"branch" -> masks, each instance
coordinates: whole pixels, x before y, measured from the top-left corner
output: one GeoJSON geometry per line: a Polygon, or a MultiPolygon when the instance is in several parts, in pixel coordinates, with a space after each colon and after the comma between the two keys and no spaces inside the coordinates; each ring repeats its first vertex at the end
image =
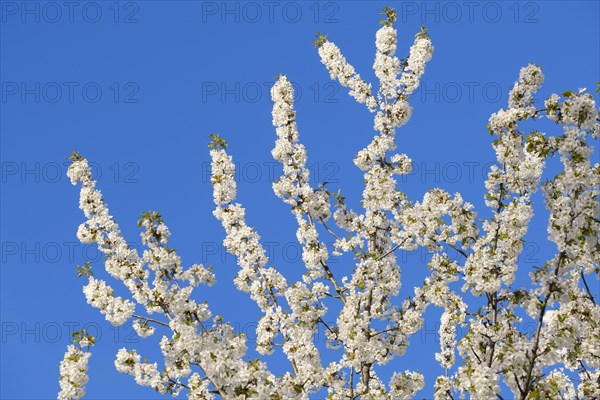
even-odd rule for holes
{"type": "Polygon", "coordinates": [[[592,295],[586,280],[586,279],[582,269],[580,272],[580,275],[583,281],[585,288],[587,292],[588,298],[596,305],[595,299],[594,299],[593,295],[592,295]]]}
{"type": "Polygon", "coordinates": [[[155,323],[166,327],[170,328],[169,324],[166,323],[149,317],[136,315],[137,314],[133,314],[132,317],[137,318],[141,320],[145,320],[146,321],[155,323]]]}
{"type": "Polygon", "coordinates": [[[445,245],[446,244],[454,250],[466,258],[468,258],[468,254],[463,250],[445,240],[444,241],[445,245]]]}
{"type": "MultiPolygon", "coordinates": [[[[549,292],[546,296],[543,303],[540,311],[540,315],[538,321],[538,326],[536,331],[535,338],[534,346],[532,350],[532,356],[528,370],[527,377],[523,389],[521,389],[522,399],[525,400],[529,392],[532,379],[532,374],[536,359],[538,355],[537,353],[539,346],[539,342],[542,328],[543,324],[543,320],[547,306],[549,300],[552,295],[553,291],[552,286],[549,292]]],[[[564,251],[560,253],[559,258],[557,262],[555,271],[554,272],[555,276],[559,276],[559,270],[564,259],[566,255],[564,251]]]]}
{"type": "Polygon", "coordinates": [[[402,245],[398,244],[396,246],[389,251],[378,258],[377,257],[376,261],[380,261],[382,259],[395,252],[400,246],[402,245]]]}

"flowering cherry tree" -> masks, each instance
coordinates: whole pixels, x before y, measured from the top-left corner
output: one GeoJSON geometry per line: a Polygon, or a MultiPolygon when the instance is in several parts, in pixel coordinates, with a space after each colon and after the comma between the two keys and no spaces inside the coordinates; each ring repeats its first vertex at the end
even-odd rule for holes
{"type": "MultiPolygon", "coordinates": [[[[396,153],[395,131],[411,118],[410,102],[434,50],[426,28],[417,33],[406,60],[397,58],[396,12],[387,6],[376,37],[376,54],[373,67],[380,84],[377,92],[356,72],[333,42],[320,33],[314,43],[328,72],[373,114],[375,134],[370,144],[355,155],[354,164],[365,174],[360,212],[348,208],[341,193],[311,186],[305,147],[299,141],[292,85],[286,76],[279,76],[271,89],[273,123],[278,137],[271,155],[283,166],[283,174],[273,185],[274,193],[288,205],[297,222],[297,235],[306,269],[301,281],[290,282],[270,264],[258,233],[246,223],[244,207],[236,200],[235,166],[224,139],[211,134],[212,181],[216,218],[223,224],[226,250],[236,256],[239,269],[234,284],[249,295],[263,313],[256,329],[256,351],[265,356],[280,348],[289,361],[289,372],[276,377],[261,359],[248,360],[246,338],[192,295],[195,286],[215,284],[212,268],[197,264],[185,269],[175,250],[168,245],[169,231],[158,212],[143,212],[138,224],[145,249],[141,255],[128,245],[95,184],[87,160],[74,151],[68,175],[73,185],[81,184],[80,207],[87,219],[76,232],[82,243],[95,243],[105,257],[104,266],[109,275],[125,284],[130,293],[119,297],[107,282],[94,277],[89,262],[76,271],[88,280],[83,289],[87,302],[97,309],[116,327],[130,320],[140,338],[159,333],[164,363],[144,361],[135,349],[121,349],[116,356],[115,369],[133,377],[138,384],[172,395],[186,394],[189,399],[304,399],[327,390],[329,399],[411,399],[426,385],[434,388],[436,400],[469,396],[475,399],[502,399],[501,384],[506,385],[518,399],[600,399],[600,309],[589,288],[588,280],[600,278],[599,164],[591,165],[588,137],[599,137],[598,111],[592,96],[583,90],[550,95],[543,108],[535,107],[534,97],[545,78],[539,65],[525,65],[509,95],[507,107],[490,116],[488,128],[498,160],[487,175],[485,201],[491,217],[482,220],[461,196],[432,188],[420,201],[411,201],[398,187],[395,176],[409,174],[413,165],[408,155],[396,153]],[[378,369],[406,352],[411,336],[423,327],[425,310],[431,305],[442,309],[439,332],[440,347],[435,359],[447,373],[427,382],[419,371],[396,371],[388,382],[380,380],[378,369]],[[548,238],[557,247],[555,256],[530,272],[529,288],[515,285],[517,262],[532,215],[532,196],[541,186],[549,214],[548,238]],[[430,253],[429,274],[407,300],[398,301],[402,271],[395,253],[424,247],[430,253]],[[341,357],[325,365],[314,337],[319,328],[325,328],[328,348],[337,349],[341,357]],[[521,131],[522,121],[544,119],[555,121],[558,134],[521,131]],[[547,158],[558,157],[563,170],[547,182],[540,183],[547,158]],[[351,252],[356,263],[351,273],[331,266],[331,259],[351,252]],[[337,301],[340,311],[333,323],[324,321],[329,307],[337,301]],[[533,333],[520,330],[520,323],[528,319],[537,325],[533,333]],[[324,234],[335,239],[332,245],[325,244],[324,234]],[[474,297],[482,300],[474,306],[466,302],[474,297]],[[450,287],[456,281],[461,291],[450,287]]],[[[60,365],[60,399],[79,398],[85,394],[87,365],[94,338],[85,331],[77,332],[60,365]]]]}

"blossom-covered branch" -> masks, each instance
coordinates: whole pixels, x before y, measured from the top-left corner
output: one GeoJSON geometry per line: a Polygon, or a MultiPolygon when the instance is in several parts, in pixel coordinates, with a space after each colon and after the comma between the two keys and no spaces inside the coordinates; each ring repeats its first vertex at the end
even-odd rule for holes
{"type": "MultiPolygon", "coordinates": [[[[191,399],[304,399],[327,390],[329,399],[411,399],[427,384],[438,400],[468,396],[478,399],[503,399],[503,385],[518,399],[600,399],[600,307],[589,286],[600,277],[600,165],[591,163],[593,149],[589,141],[600,136],[599,114],[593,97],[583,89],[550,95],[539,109],[536,96],[545,78],[539,65],[523,66],[509,95],[507,107],[490,116],[488,127],[496,157],[485,182],[486,219],[479,218],[474,206],[459,194],[432,187],[418,202],[407,198],[396,178],[411,173],[412,159],[397,151],[396,130],[409,122],[413,111],[409,103],[434,52],[428,30],[421,26],[405,59],[397,58],[396,10],[385,6],[381,26],[375,34],[374,72],[379,82],[376,92],[350,65],[337,45],[320,32],[315,43],[324,66],[373,116],[374,135],[353,160],[365,177],[360,210],[351,210],[340,190],[311,186],[306,149],[300,142],[292,86],[285,74],[278,77],[271,90],[272,120],[277,136],[272,154],[282,167],[282,176],[272,184],[275,195],[291,208],[305,269],[302,280],[291,282],[268,261],[259,233],[247,224],[245,209],[236,199],[235,165],[222,136],[210,134],[211,179],[216,216],[225,230],[224,246],[240,266],[234,281],[238,289],[248,293],[263,315],[256,326],[256,349],[262,358],[249,361],[245,337],[195,298],[197,285],[216,283],[212,268],[197,264],[185,269],[175,250],[168,245],[170,233],[159,212],[143,212],[138,224],[145,249],[141,255],[127,244],[94,182],[86,159],[74,152],[68,174],[72,184],[81,184],[80,205],[86,219],[76,233],[82,243],[95,243],[105,256],[105,272],[129,291],[116,296],[116,286],[95,275],[89,262],[77,269],[78,276],[88,279],[83,291],[87,301],[116,327],[129,321],[142,339],[159,333],[163,359],[150,364],[134,349],[119,349],[115,363],[116,370],[133,376],[137,383],[174,396],[184,393],[191,399]],[[381,367],[406,354],[412,336],[423,327],[428,306],[440,307],[438,362],[444,373],[431,380],[419,371],[396,371],[384,382],[381,367]],[[533,215],[534,196],[543,196],[549,213],[548,232],[557,254],[545,263],[528,270],[532,283],[517,287],[518,262],[533,215]],[[401,266],[397,253],[425,249],[429,254],[425,279],[401,300],[401,266]],[[291,370],[277,377],[266,367],[265,359],[279,349],[286,355],[291,370]],[[523,131],[544,118],[554,121],[560,132],[556,137],[537,130],[523,131]],[[320,325],[325,328],[328,346],[340,355],[332,360],[314,340],[320,325]],[[557,155],[563,170],[541,184],[547,162],[557,155]],[[349,252],[354,261],[334,264],[331,260],[349,252]],[[526,320],[536,328],[531,332],[521,327],[526,320]],[[321,235],[331,235],[336,241],[328,245],[321,235]]],[[[80,331],[60,364],[60,399],[83,397],[93,336],[80,331]]]]}

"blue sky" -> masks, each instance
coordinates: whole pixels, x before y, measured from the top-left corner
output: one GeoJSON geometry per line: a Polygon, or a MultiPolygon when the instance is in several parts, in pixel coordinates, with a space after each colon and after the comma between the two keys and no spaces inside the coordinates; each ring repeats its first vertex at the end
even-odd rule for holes
{"type": "MultiPolygon", "coordinates": [[[[295,223],[287,207],[272,192],[271,183],[281,172],[270,154],[276,136],[271,123],[270,85],[277,74],[285,73],[297,88],[298,124],[302,141],[307,147],[315,183],[327,180],[331,188],[342,187],[351,205],[358,207],[363,178],[351,159],[373,136],[372,116],[331,80],[312,43],[315,32],[325,32],[366,80],[376,84],[373,70],[374,38],[383,5],[395,6],[398,12],[399,56],[405,55],[421,23],[428,28],[435,48],[420,89],[412,96],[413,119],[398,131],[398,145],[415,163],[415,172],[399,182],[405,192],[416,201],[432,186],[460,193],[485,216],[483,179],[494,156],[486,124],[490,114],[507,105],[507,95],[521,68],[531,62],[541,65],[546,78],[539,99],[553,93],[587,87],[592,93],[599,78],[599,2],[593,1],[455,2],[388,1],[204,2],[193,1],[69,2],[0,1],[1,243],[0,296],[2,329],[0,375],[1,399],[54,399],[58,390],[58,367],[72,331],[86,327],[99,338],[90,362],[89,399],[156,398],[152,389],[138,387],[131,377],[117,373],[112,364],[119,347],[135,347],[151,361],[160,361],[155,339],[140,341],[129,326],[113,328],[86,302],[74,268],[91,258],[98,272],[102,262],[94,248],[78,244],[75,232],[84,218],[78,207],[78,191],[66,179],[67,158],[73,148],[90,160],[107,203],[129,242],[140,243],[136,222],[142,210],[159,210],[172,233],[171,242],[187,266],[199,262],[215,265],[217,285],[197,290],[197,300],[208,299],[212,310],[252,337],[259,310],[245,294],[235,290],[232,280],[237,268],[220,244],[225,234],[214,217],[209,173],[208,134],[218,132],[229,141],[229,149],[239,167],[239,200],[247,209],[248,223],[257,228],[267,246],[273,263],[292,279],[303,272],[295,237],[295,223]]],[[[433,379],[440,371],[433,357],[437,348],[434,310],[423,331],[414,336],[412,350],[382,370],[383,377],[398,369],[421,369],[428,379],[424,397],[431,397],[433,379]]],[[[532,266],[543,262],[555,250],[547,241],[542,198],[533,199],[537,208],[521,260],[522,284],[532,266]]],[[[398,254],[405,280],[400,298],[406,297],[425,275],[422,253],[398,254]]],[[[277,356],[266,360],[278,373],[287,367],[277,356]]],[[[344,260],[332,265],[346,275],[353,267],[344,260]]],[[[554,125],[540,123],[537,128],[557,135],[554,125]]]]}

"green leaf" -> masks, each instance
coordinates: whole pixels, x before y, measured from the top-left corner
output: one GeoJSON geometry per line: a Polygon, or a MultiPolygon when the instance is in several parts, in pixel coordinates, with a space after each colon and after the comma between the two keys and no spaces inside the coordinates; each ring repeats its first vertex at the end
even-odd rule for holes
{"type": "Polygon", "coordinates": [[[77,266],[76,270],[77,274],[78,279],[79,278],[85,275],[85,276],[89,278],[89,277],[93,276],[92,268],[89,261],[86,261],[84,265],[85,266],[77,266]]]}
{"type": "Polygon", "coordinates": [[[572,91],[568,90],[562,93],[563,98],[564,97],[569,97],[573,96],[574,93],[572,91]]]}
{"type": "Polygon", "coordinates": [[[325,34],[324,36],[322,33],[318,32],[314,35],[317,39],[313,41],[313,43],[317,49],[318,48],[321,47],[327,40],[327,35],[325,34]]]}
{"type": "Polygon", "coordinates": [[[67,158],[67,160],[76,161],[82,160],[83,158],[76,150],[72,150],[72,152],[71,156],[67,158]]]}
{"type": "Polygon", "coordinates": [[[388,6],[384,6],[382,10],[381,14],[385,16],[385,19],[380,20],[380,24],[383,26],[392,26],[395,21],[396,23],[397,19],[397,13],[394,8],[388,6]]]}
{"type": "Polygon", "coordinates": [[[213,140],[209,142],[208,147],[211,149],[226,149],[227,147],[227,141],[220,137],[218,133],[214,134],[209,134],[209,138],[213,140]]]}

